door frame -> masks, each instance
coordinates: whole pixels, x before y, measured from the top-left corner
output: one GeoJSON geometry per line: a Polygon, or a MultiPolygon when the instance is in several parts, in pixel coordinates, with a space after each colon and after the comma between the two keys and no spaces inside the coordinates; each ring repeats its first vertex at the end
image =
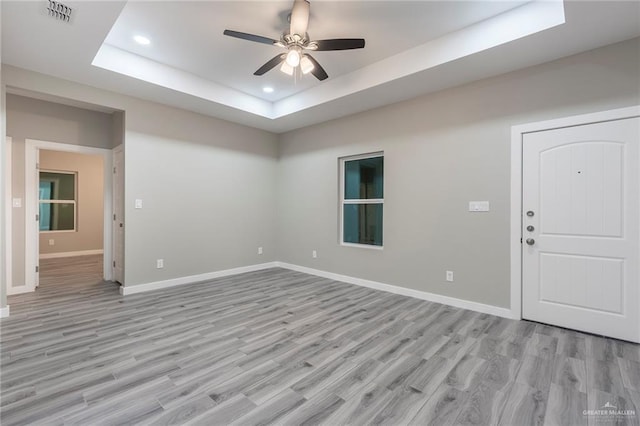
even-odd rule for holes
{"type": "Polygon", "coordinates": [[[522,266],[522,195],[522,185],[523,181],[522,170],[523,160],[522,146],[524,138],[524,134],[575,126],[618,120],[629,118],[640,117],[640,106],[629,107],[567,117],[512,126],[511,131],[511,176],[510,231],[510,263],[511,315],[513,319],[522,319],[522,287],[523,283],[522,266]]]}
{"type": "MultiPolygon", "coordinates": [[[[112,166],[112,173],[110,173],[112,180],[112,210],[110,213],[109,219],[112,225],[111,229],[112,235],[112,262],[110,263],[111,271],[111,281],[117,282],[115,260],[116,262],[116,239],[117,241],[116,235],[118,231],[118,225],[114,222],[124,222],[124,207],[123,205],[122,212],[123,217],[118,221],[114,221],[116,210],[116,202],[115,198],[117,189],[116,188],[116,184],[114,176],[115,174],[115,159],[116,155],[122,155],[123,157],[122,165],[124,166],[124,145],[120,144],[111,150],[112,166]]],[[[123,188],[123,192],[120,196],[121,200],[124,200],[124,170],[122,170],[123,188]]],[[[122,265],[123,271],[123,275],[120,284],[124,286],[124,265],[122,265]]],[[[124,240],[123,242],[123,252],[124,250],[124,240]]],[[[124,252],[122,256],[124,259],[124,252]]]]}
{"type": "Polygon", "coordinates": [[[35,249],[36,241],[39,236],[34,225],[35,216],[38,211],[38,202],[36,194],[37,184],[35,178],[35,174],[38,151],[42,149],[92,155],[100,155],[103,160],[103,270],[103,277],[105,281],[112,281],[112,223],[110,219],[112,210],[112,193],[113,189],[112,174],[112,149],[107,149],[83,146],[31,139],[25,139],[25,291],[30,292],[35,290],[35,268],[38,263],[37,254],[35,249]]]}
{"type": "Polygon", "coordinates": [[[12,138],[7,136],[5,142],[5,165],[4,169],[5,191],[5,231],[4,235],[6,244],[5,245],[5,264],[6,294],[9,295],[13,294],[13,281],[12,264],[13,260],[12,255],[12,236],[13,232],[12,219],[13,210],[12,163],[12,138]]]}

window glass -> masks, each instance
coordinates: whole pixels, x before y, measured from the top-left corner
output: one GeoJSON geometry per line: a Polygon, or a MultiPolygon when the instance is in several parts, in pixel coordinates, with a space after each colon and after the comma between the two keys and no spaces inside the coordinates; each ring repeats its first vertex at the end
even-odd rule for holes
{"type": "Polygon", "coordinates": [[[344,230],[343,241],[347,243],[362,244],[382,246],[383,208],[383,204],[345,204],[343,215],[344,221],[343,232],[344,230]]]}
{"type": "Polygon", "coordinates": [[[71,231],[75,229],[75,203],[56,203],[40,202],[40,217],[39,226],[40,231],[71,231]]]}
{"type": "Polygon", "coordinates": [[[384,167],[384,156],[380,153],[365,155],[344,158],[340,160],[342,180],[340,184],[341,192],[341,205],[340,209],[341,221],[341,231],[340,239],[343,244],[353,244],[382,247],[383,243],[384,167]]]}
{"type": "Polygon", "coordinates": [[[39,227],[40,231],[74,231],[76,228],[76,173],[65,173],[46,171],[41,171],[39,179],[39,227]]]}
{"type": "Polygon", "coordinates": [[[40,172],[40,200],[75,200],[75,179],[76,175],[71,173],[40,172]]]}
{"type": "Polygon", "coordinates": [[[365,159],[349,160],[344,162],[344,189],[345,199],[383,199],[383,157],[374,157],[365,159]]]}

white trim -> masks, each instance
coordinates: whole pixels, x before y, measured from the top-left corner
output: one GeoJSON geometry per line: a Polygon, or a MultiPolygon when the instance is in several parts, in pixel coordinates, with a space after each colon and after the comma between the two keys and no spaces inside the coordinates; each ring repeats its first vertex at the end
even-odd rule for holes
{"type": "MultiPolygon", "coordinates": [[[[384,210],[384,198],[380,199],[345,199],[344,189],[345,183],[345,162],[362,160],[370,158],[376,158],[380,157],[384,159],[384,150],[363,154],[344,156],[338,158],[339,164],[339,186],[338,190],[339,202],[339,231],[338,239],[339,245],[346,247],[375,249],[380,250],[384,250],[384,214],[383,217],[383,243],[381,246],[370,244],[363,244],[347,242],[344,241],[344,208],[345,204],[382,204],[384,210]]],[[[383,194],[384,192],[384,175],[383,177],[383,194]]]]}
{"type": "Polygon", "coordinates": [[[380,251],[384,250],[384,246],[379,246],[367,244],[348,243],[342,242],[341,242],[340,245],[346,247],[362,248],[366,249],[375,250],[380,250],[380,251]]]}
{"type": "Polygon", "coordinates": [[[522,258],[521,253],[522,245],[520,241],[522,225],[521,223],[522,213],[522,142],[524,134],[541,131],[608,121],[618,120],[640,116],[640,106],[623,108],[544,121],[511,126],[511,179],[510,248],[510,266],[511,312],[512,318],[522,319],[522,258]]]}
{"type": "Polygon", "coordinates": [[[103,173],[104,177],[103,188],[104,209],[103,242],[104,257],[103,262],[103,278],[110,282],[112,277],[112,253],[110,249],[112,245],[112,221],[110,220],[112,209],[112,160],[111,149],[107,149],[75,145],[30,139],[25,139],[25,146],[25,247],[25,283],[28,291],[35,291],[35,268],[37,261],[37,256],[35,248],[36,240],[39,236],[35,226],[29,226],[33,221],[37,212],[36,185],[35,179],[36,157],[38,150],[42,149],[102,156],[103,160],[103,173]]]}
{"type": "MultiPolygon", "coordinates": [[[[45,173],[58,174],[72,175],[74,182],[74,200],[62,200],[58,199],[42,200],[38,199],[38,208],[43,204],[73,204],[73,214],[74,223],[72,229],[56,230],[39,230],[39,233],[60,233],[77,232],[77,214],[78,184],[78,172],[74,172],[57,170],[46,169],[38,168],[38,175],[43,172],[45,173]]],[[[38,186],[41,181],[41,177],[39,175],[38,186]]],[[[40,224],[42,221],[42,217],[40,217],[40,224]]]]}
{"type": "MultiPolygon", "coordinates": [[[[12,265],[12,212],[13,208],[12,185],[12,137],[6,137],[5,148],[5,166],[4,170],[5,188],[4,203],[5,201],[5,228],[4,232],[5,244],[5,284],[6,294],[9,295],[13,294],[12,284],[13,280],[12,265]]],[[[7,317],[8,315],[8,306],[7,308],[7,317]]]]}
{"type": "MultiPolygon", "coordinates": [[[[111,271],[111,280],[117,282],[115,262],[118,260],[115,257],[117,248],[116,247],[116,235],[118,231],[117,223],[124,223],[125,221],[124,213],[125,207],[122,208],[122,217],[117,221],[113,220],[116,214],[116,205],[115,201],[116,191],[116,183],[114,178],[115,172],[115,161],[116,155],[122,153],[123,159],[122,166],[124,170],[124,147],[122,143],[111,150],[111,157],[112,161],[110,173],[112,185],[112,192],[111,196],[112,204],[112,209],[109,215],[108,220],[112,223],[111,230],[111,245],[112,261],[109,266],[111,271]]],[[[124,269],[125,265],[123,263],[122,267],[123,271],[123,275],[120,279],[120,284],[124,284],[124,269]]],[[[123,182],[123,190],[124,188],[124,171],[122,169],[121,174],[123,182]]],[[[125,199],[124,190],[120,197],[123,203],[125,199]]],[[[124,240],[123,242],[123,248],[124,246],[124,240]]],[[[124,252],[123,254],[123,260],[124,258],[124,252]]]]}
{"type": "Polygon", "coordinates": [[[392,293],[456,307],[507,318],[512,318],[510,309],[480,303],[427,292],[407,288],[338,274],[282,262],[275,262],[275,266],[295,271],[318,276],[329,279],[392,293]]]}
{"type": "Polygon", "coordinates": [[[144,292],[191,284],[228,276],[274,268],[278,267],[342,282],[433,302],[507,318],[512,318],[510,309],[480,303],[421,291],[348,276],[277,261],[247,266],[166,280],[130,286],[120,286],[120,294],[124,296],[144,292]]]}
{"type": "Polygon", "coordinates": [[[268,263],[258,264],[218,271],[195,275],[176,278],[167,280],[159,281],[136,285],[128,286],[120,286],[120,295],[129,295],[144,292],[158,290],[183,285],[193,284],[204,281],[238,274],[257,271],[277,267],[277,262],[270,262],[268,263]]]}
{"type": "Polygon", "coordinates": [[[92,255],[96,255],[105,253],[103,249],[96,249],[92,250],[87,250],[67,252],[50,253],[40,254],[38,258],[42,259],[60,258],[69,257],[81,256],[92,255]]]}
{"type": "Polygon", "coordinates": [[[10,316],[10,306],[8,305],[0,309],[0,318],[5,318],[10,316]]]}

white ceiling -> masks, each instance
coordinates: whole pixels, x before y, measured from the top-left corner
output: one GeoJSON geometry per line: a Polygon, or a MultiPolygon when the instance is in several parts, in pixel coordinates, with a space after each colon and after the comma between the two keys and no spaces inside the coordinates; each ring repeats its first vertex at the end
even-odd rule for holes
{"type": "Polygon", "coordinates": [[[287,26],[286,19],[293,1],[90,1],[65,2],[74,9],[71,23],[58,22],[46,15],[46,1],[4,1],[2,5],[2,62],[11,65],[118,92],[133,95],[276,132],[285,131],[576,53],[640,35],[640,3],[636,1],[563,1],[558,0],[510,1],[475,0],[471,1],[334,1],[312,0],[309,33],[312,39],[363,37],[367,46],[361,50],[313,53],[331,77],[321,83],[310,75],[295,79],[275,69],[260,78],[252,75],[256,69],[279,52],[280,48],[222,36],[225,28],[278,39],[287,26]],[[135,34],[145,35],[153,42],[148,46],[141,46],[132,41],[135,34]],[[274,87],[274,93],[268,95],[261,90],[265,86],[274,87]]]}
{"type": "MultiPolygon", "coordinates": [[[[310,75],[297,80],[275,69],[261,77],[253,76],[254,71],[284,49],[223,36],[224,28],[279,39],[284,30],[288,29],[287,16],[292,6],[292,1],[268,2],[237,2],[128,2],[105,40],[107,44],[269,101],[276,101],[321,84],[316,78],[310,75]],[[133,41],[134,34],[143,34],[153,41],[152,45],[142,46],[133,41]],[[262,89],[265,85],[275,89],[274,93],[266,94],[262,89]]],[[[318,52],[313,54],[332,78],[349,73],[445,34],[459,30],[525,3],[525,1],[481,2],[458,1],[438,2],[372,2],[364,7],[361,2],[314,1],[311,10],[309,32],[312,39],[345,38],[366,37],[366,49],[340,52],[318,52]]]]}

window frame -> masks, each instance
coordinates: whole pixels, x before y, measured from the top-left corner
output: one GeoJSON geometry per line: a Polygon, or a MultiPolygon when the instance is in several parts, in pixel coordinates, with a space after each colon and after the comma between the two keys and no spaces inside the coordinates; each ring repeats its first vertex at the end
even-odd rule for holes
{"type": "MultiPolygon", "coordinates": [[[[338,241],[341,246],[348,247],[361,248],[375,250],[384,250],[384,219],[385,215],[383,213],[382,240],[382,245],[354,243],[344,241],[344,209],[345,205],[372,204],[381,204],[384,212],[384,198],[370,199],[345,199],[345,163],[351,161],[363,160],[365,159],[382,157],[384,162],[384,151],[378,151],[369,153],[339,157],[339,232],[338,241]]],[[[383,195],[385,183],[383,173],[383,195]]]]}
{"type": "MultiPolygon", "coordinates": [[[[38,229],[39,233],[67,233],[78,232],[77,204],[78,192],[78,173],[74,171],[67,171],[44,169],[38,169],[38,188],[41,181],[40,178],[40,173],[51,173],[73,175],[74,179],[74,200],[40,200],[40,197],[38,193],[38,213],[40,216],[40,206],[43,204],[73,204],[73,229],[63,230],[42,230],[38,229]]],[[[38,228],[40,227],[42,217],[39,216],[38,228]]]]}

